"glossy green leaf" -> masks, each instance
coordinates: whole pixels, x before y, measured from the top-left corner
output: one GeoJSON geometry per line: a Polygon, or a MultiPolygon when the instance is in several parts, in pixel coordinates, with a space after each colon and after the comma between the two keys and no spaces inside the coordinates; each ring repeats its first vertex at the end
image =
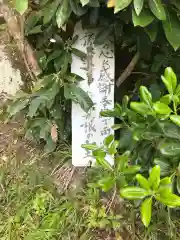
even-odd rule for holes
{"type": "Polygon", "coordinates": [[[105,169],[112,171],[113,169],[109,162],[106,160],[106,155],[107,155],[105,151],[103,150],[105,149],[99,148],[95,150],[93,150],[93,156],[95,157],[96,161],[97,164],[101,166],[105,169]]]}
{"type": "Polygon", "coordinates": [[[126,179],[127,178],[123,175],[121,174],[117,176],[116,179],[116,183],[118,188],[121,189],[127,186],[128,185],[126,179]]]}
{"type": "Polygon", "coordinates": [[[55,16],[57,9],[59,5],[59,1],[56,0],[51,3],[45,6],[42,10],[43,19],[43,23],[45,24],[49,23],[51,19],[55,16]]]}
{"type": "Polygon", "coordinates": [[[60,57],[62,56],[63,58],[63,63],[61,67],[61,71],[64,75],[66,73],[69,65],[70,64],[72,63],[72,57],[70,53],[71,52],[66,51],[64,52],[63,53],[60,57]]]}
{"type": "Polygon", "coordinates": [[[142,139],[141,134],[142,134],[142,130],[140,128],[140,132],[139,129],[135,129],[135,131],[133,131],[132,137],[134,141],[140,141],[142,139]]]}
{"type": "Polygon", "coordinates": [[[167,190],[168,191],[163,190],[162,192],[161,190],[161,194],[158,194],[155,196],[156,200],[160,201],[162,203],[167,206],[172,208],[177,207],[179,207],[180,205],[180,197],[174,194],[167,190]]]}
{"type": "Polygon", "coordinates": [[[172,192],[172,189],[165,185],[166,186],[163,186],[159,187],[159,188],[156,193],[156,196],[160,196],[166,198],[170,195],[169,194],[173,193],[172,192]]]}
{"type": "Polygon", "coordinates": [[[146,190],[142,188],[134,187],[128,187],[120,190],[120,195],[124,198],[131,200],[137,200],[145,198],[145,197],[150,195],[151,193],[151,192],[146,190]]]}
{"type": "Polygon", "coordinates": [[[170,118],[172,122],[179,126],[180,126],[180,116],[176,115],[171,115],[170,118]]]}
{"type": "Polygon", "coordinates": [[[162,183],[159,187],[158,191],[156,192],[156,196],[161,196],[161,198],[164,197],[165,199],[170,195],[168,194],[172,194],[172,184],[171,183],[165,184],[168,182],[169,181],[165,179],[164,181],[163,179],[164,183],[163,185],[162,183]]]}
{"type": "Polygon", "coordinates": [[[171,67],[167,67],[165,70],[164,75],[165,79],[170,83],[168,84],[171,84],[172,91],[174,92],[176,88],[177,84],[177,79],[176,75],[171,67]]]}
{"type": "MultiPolygon", "coordinates": [[[[65,52],[63,52],[60,56],[54,59],[54,66],[57,72],[64,67],[65,63],[64,61],[65,57],[65,52]]],[[[66,67],[68,67],[68,63],[67,62],[66,67]]]]}
{"type": "Polygon", "coordinates": [[[177,106],[178,106],[180,102],[180,98],[176,95],[173,95],[172,99],[173,98],[174,105],[175,103],[175,107],[177,110],[177,106]]]}
{"type": "MultiPolygon", "coordinates": [[[[40,130],[40,134],[39,135],[40,139],[44,139],[46,142],[49,138],[50,136],[49,132],[50,134],[51,128],[51,123],[47,121],[45,121],[45,122],[40,125],[39,124],[40,130]]],[[[51,143],[51,141],[48,142],[51,143]]],[[[40,121],[39,123],[41,123],[40,121]]],[[[52,138],[51,139],[52,141],[52,138]]]]}
{"type": "Polygon", "coordinates": [[[44,150],[46,153],[50,153],[54,151],[56,147],[56,143],[53,141],[51,137],[47,137],[49,138],[46,138],[46,144],[44,148],[44,150]]]}
{"type": "Polygon", "coordinates": [[[69,6],[70,4],[69,8],[71,8],[74,13],[78,16],[80,16],[84,15],[87,11],[86,5],[85,7],[81,7],[83,6],[79,3],[79,0],[70,0],[66,2],[69,2],[69,6]]]}
{"type": "Polygon", "coordinates": [[[136,174],[136,173],[140,171],[141,167],[142,166],[135,165],[137,166],[128,166],[128,167],[124,169],[123,173],[126,175],[136,174]]]}
{"type": "Polygon", "coordinates": [[[166,20],[166,14],[165,9],[162,2],[160,1],[162,0],[149,0],[149,6],[154,15],[160,20],[166,20]]]}
{"type": "Polygon", "coordinates": [[[154,19],[154,17],[148,9],[143,9],[139,15],[138,16],[134,10],[132,10],[132,20],[135,27],[138,26],[145,27],[149,25],[154,19]]]}
{"type": "Polygon", "coordinates": [[[162,135],[162,134],[156,131],[157,132],[144,132],[142,129],[142,133],[141,136],[143,139],[150,140],[155,140],[161,137],[162,135]]]}
{"type": "Polygon", "coordinates": [[[56,21],[59,28],[63,27],[64,23],[65,24],[71,13],[71,7],[70,9],[68,1],[63,1],[63,2],[58,8],[56,14],[56,21]]]}
{"type": "Polygon", "coordinates": [[[117,149],[119,145],[119,141],[116,141],[112,142],[108,148],[108,153],[111,155],[113,155],[117,153],[117,149]]]}
{"type": "Polygon", "coordinates": [[[142,134],[144,134],[144,130],[145,126],[141,127],[142,126],[137,126],[139,127],[135,127],[133,130],[132,135],[133,140],[137,141],[142,140],[142,134]]]}
{"type": "Polygon", "coordinates": [[[48,98],[42,97],[38,97],[34,99],[33,99],[30,104],[29,109],[28,116],[31,118],[35,115],[37,111],[41,104],[48,100],[48,98]]]}
{"type": "Polygon", "coordinates": [[[158,147],[162,155],[171,157],[172,156],[179,156],[180,154],[180,146],[179,142],[175,141],[165,140],[167,141],[162,141],[164,142],[160,143],[158,147]]]}
{"type": "Polygon", "coordinates": [[[112,171],[113,169],[109,162],[103,157],[98,155],[97,157],[96,155],[96,160],[97,164],[101,165],[103,168],[108,170],[112,171]]]}
{"type": "Polygon", "coordinates": [[[28,0],[13,0],[13,4],[16,10],[21,14],[25,13],[25,12],[28,8],[28,0]]]}
{"type": "Polygon", "coordinates": [[[143,8],[144,2],[144,0],[134,0],[134,8],[137,15],[139,15],[141,12],[143,8]]]}
{"type": "Polygon", "coordinates": [[[170,82],[163,76],[161,76],[161,78],[163,82],[166,87],[166,88],[170,94],[174,94],[173,93],[171,82],[170,82]]]}
{"type": "Polygon", "coordinates": [[[38,25],[36,26],[30,30],[29,29],[28,35],[29,35],[37,34],[43,32],[42,29],[42,25],[38,25]]]}
{"type": "Polygon", "coordinates": [[[172,99],[171,100],[171,95],[169,94],[164,95],[162,98],[161,96],[160,102],[165,103],[163,104],[169,105],[170,104],[172,99]]]}
{"type": "Polygon", "coordinates": [[[129,156],[129,152],[127,152],[122,155],[117,155],[115,159],[115,164],[117,168],[118,173],[119,172],[123,172],[123,171],[126,166],[128,162],[129,156]]]}
{"type": "Polygon", "coordinates": [[[151,106],[152,104],[152,96],[150,92],[148,91],[147,87],[143,86],[141,86],[140,89],[140,93],[141,101],[142,101],[148,105],[151,106]]]}
{"type": "Polygon", "coordinates": [[[92,150],[90,151],[97,150],[97,148],[98,148],[96,144],[82,144],[81,147],[85,149],[92,150]]]}
{"type": "Polygon", "coordinates": [[[157,165],[153,167],[150,173],[148,181],[150,186],[153,190],[155,190],[159,187],[160,181],[160,167],[161,166],[157,165]]]}
{"type": "Polygon", "coordinates": [[[125,116],[128,110],[128,106],[129,98],[127,95],[125,95],[122,100],[122,116],[125,116]]]}
{"type": "Polygon", "coordinates": [[[95,45],[99,45],[104,44],[104,41],[112,34],[112,30],[111,25],[110,27],[106,28],[108,27],[105,27],[99,30],[95,37],[94,43],[95,45]]]}
{"type": "Polygon", "coordinates": [[[15,102],[14,102],[9,106],[7,111],[8,111],[9,116],[11,117],[15,115],[25,108],[28,104],[29,103],[29,99],[23,99],[19,100],[15,102]]]}
{"type": "Polygon", "coordinates": [[[166,177],[160,180],[160,186],[170,185],[172,182],[171,183],[171,178],[170,177],[166,177]]]}
{"type": "Polygon", "coordinates": [[[153,108],[157,114],[164,114],[162,115],[170,114],[172,110],[171,111],[170,107],[167,107],[169,106],[161,102],[157,102],[153,104],[153,108]]]}
{"type": "Polygon", "coordinates": [[[114,139],[114,135],[110,135],[108,136],[104,139],[104,144],[107,148],[110,144],[110,142],[111,144],[114,139]]]}
{"type": "Polygon", "coordinates": [[[52,52],[49,56],[47,60],[47,64],[48,63],[53,60],[61,56],[61,55],[63,51],[62,49],[58,49],[60,50],[56,50],[52,52]]]}
{"type": "Polygon", "coordinates": [[[90,1],[91,0],[80,0],[80,1],[82,5],[83,6],[87,5],[90,1]]]}
{"type": "Polygon", "coordinates": [[[141,218],[143,223],[145,227],[148,227],[150,223],[151,219],[152,211],[152,197],[146,199],[142,202],[141,207],[141,218]]]}
{"type": "Polygon", "coordinates": [[[63,77],[70,83],[77,83],[84,80],[82,77],[76,74],[72,73],[69,73],[63,77]]]}
{"type": "Polygon", "coordinates": [[[140,174],[137,174],[136,176],[136,180],[137,180],[141,188],[148,190],[150,189],[149,183],[147,179],[140,174]]]}
{"type": "Polygon", "coordinates": [[[90,111],[89,110],[94,104],[91,99],[86,92],[75,84],[64,84],[64,95],[66,99],[70,99],[75,102],[80,104],[81,108],[86,112],[90,111]]]}
{"type": "Polygon", "coordinates": [[[86,59],[87,55],[87,54],[83,52],[78,49],[74,48],[72,48],[72,53],[76,55],[78,57],[82,59],[86,59]]]}
{"type": "Polygon", "coordinates": [[[168,122],[161,122],[160,125],[166,134],[167,137],[174,139],[180,140],[180,130],[179,126],[178,126],[170,121],[168,122]]]}
{"type": "Polygon", "coordinates": [[[130,105],[131,109],[138,113],[142,115],[146,115],[145,116],[151,113],[151,112],[148,106],[143,102],[131,102],[130,105]]]}
{"type": "Polygon", "coordinates": [[[93,152],[92,151],[94,157],[100,157],[104,159],[105,159],[106,155],[106,153],[103,148],[96,148],[98,149],[94,149],[93,152]]]}
{"type": "Polygon", "coordinates": [[[56,74],[49,74],[51,75],[47,75],[42,78],[41,78],[36,82],[35,83],[34,87],[32,91],[32,93],[34,93],[41,89],[42,88],[46,88],[50,83],[54,82],[56,78],[56,74]]]}
{"type": "Polygon", "coordinates": [[[132,1],[133,0],[118,0],[117,2],[116,0],[114,12],[116,13],[124,9],[129,6],[132,1]]]}
{"type": "Polygon", "coordinates": [[[167,17],[165,21],[163,21],[163,26],[166,37],[169,42],[176,51],[180,46],[180,22],[176,14],[175,14],[168,12],[167,17]]]}
{"type": "Polygon", "coordinates": [[[115,130],[115,131],[120,129],[123,128],[123,124],[115,124],[110,127],[114,130],[115,130]]]}
{"type": "Polygon", "coordinates": [[[77,100],[77,103],[79,103],[82,109],[87,112],[94,104],[91,99],[85,91],[78,87],[75,88],[75,87],[72,88],[73,94],[75,94],[76,98],[75,103],[77,100]]]}
{"type": "Polygon", "coordinates": [[[115,104],[115,108],[112,110],[107,110],[100,112],[100,115],[104,117],[113,117],[120,118],[122,114],[122,109],[120,105],[119,104],[115,104]]]}
{"type": "Polygon", "coordinates": [[[115,179],[112,177],[105,177],[101,179],[97,182],[97,183],[100,188],[105,192],[107,192],[112,189],[115,183],[115,179]]]}
{"type": "Polygon", "coordinates": [[[176,89],[175,91],[175,95],[179,97],[180,97],[180,84],[179,84],[176,89]]]}
{"type": "Polygon", "coordinates": [[[161,172],[161,176],[165,176],[171,174],[171,169],[172,171],[171,166],[166,160],[156,159],[154,161],[155,164],[160,166],[161,172]]]}
{"type": "Polygon", "coordinates": [[[148,25],[148,26],[144,28],[145,31],[148,35],[151,41],[154,42],[156,39],[158,32],[158,24],[156,22],[152,22],[154,23],[148,25]]]}
{"type": "Polygon", "coordinates": [[[33,11],[26,17],[25,28],[25,35],[27,36],[30,30],[31,31],[33,29],[41,18],[42,17],[42,13],[41,12],[37,12],[33,11]]]}

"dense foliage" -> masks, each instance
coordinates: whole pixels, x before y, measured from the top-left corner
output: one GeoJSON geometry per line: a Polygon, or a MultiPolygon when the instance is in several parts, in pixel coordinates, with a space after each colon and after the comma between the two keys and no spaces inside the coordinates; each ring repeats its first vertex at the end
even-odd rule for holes
{"type": "Polygon", "coordinates": [[[114,187],[119,189],[122,197],[132,200],[146,199],[141,203],[141,210],[142,220],[145,226],[149,225],[151,218],[152,200],[154,199],[171,208],[180,206],[180,198],[172,192],[180,194],[179,156],[180,152],[179,141],[179,136],[180,116],[178,107],[180,103],[179,96],[179,91],[180,85],[177,85],[177,78],[173,71],[169,66],[161,78],[166,87],[168,94],[163,94],[158,100],[154,101],[151,94],[145,86],[140,87],[140,102],[129,101],[127,96],[124,97],[122,106],[117,104],[114,110],[107,110],[101,113],[103,117],[115,117],[122,122],[113,126],[116,129],[120,129],[120,141],[113,140],[113,136],[107,137],[104,142],[104,147],[99,148],[95,145],[84,145],[82,146],[92,151],[97,163],[101,165],[106,171],[97,182],[97,186],[101,187],[103,191],[108,191],[114,187]],[[114,168],[109,164],[107,160],[108,155],[114,159],[114,168]],[[151,168],[150,174],[148,180],[146,178],[151,168]],[[140,171],[141,174],[135,174],[140,171]],[[118,152],[123,153],[121,156],[118,152]],[[139,186],[136,185],[136,180],[139,186]],[[163,178],[159,179],[161,175],[163,178]]]}
{"type": "MultiPolygon", "coordinates": [[[[89,110],[93,103],[86,93],[78,87],[78,81],[83,80],[80,76],[72,74],[70,70],[70,66],[72,59],[72,54],[75,54],[81,58],[86,58],[85,54],[72,47],[77,38],[72,39],[74,25],[76,21],[81,20],[84,27],[95,27],[99,29],[98,33],[95,40],[95,44],[101,44],[110,35],[114,35],[118,49],[117,56],[122,54],[121,58],[129,59],[133,52],[139,51],[141,56],[137,66],[137,73],[136,77],[141,81],[147,80],[146,83],[157,90],[160,89],[157,77],[164,67],[171,65],[179,76],[178,62],[179,58],[179,29],[179,5],[177,1],[164,2],[151,0],[147,1],[101,1],[95,0],[83,1],[65,0],[61,1],[57,0],[35,1],[22,0],[13,2],[15,7],[21,14],[25,15],[25,27],[24,32],[33,46],[43,73],[39,76],[40,80],[36,81],[33,88],[29,89],[28,93],[20,93],[9,110],[11,117],[22,110],[26,113],[26,121],[27,137],[45,141],[46,145],[46,150],[51,151],[55,149],[58,143],[57,139],[62,140],[70,140],[70,117],[71,105],[70,100],[78,102],[85,111],[89,110]],[[55,141],[52,141],[52,132],[55,132],[55,141]],[[167,44],[167,39],[173,47],[167,44]],[[175,53],[173,48],[178,51],[175,53]],[[110,7],[114,7],[114,11],[110,7]]],[[[119,64],[117,69],[125,67],[119,64]]]]}
{"type": "MultiPolygon", "coordinates": [[[[98,23],[100,15],[100,9],[102,5],[109,7],[109,8],[114,7],[114,13],[117,15],[108,14],[108,18],[104,24],[110,29],[104,29],[103,34],[107,36],[112,33],[113,30],[117,30],[116,27],[119,28],[123,25],[123,22],[127,23],[132,21],[135,27],[138,26],[143,27],[146,32],[149,36],[152,41],[154,41],[160,28],[162,27],[165,33],[167,39],[176,51],[180,47],[179,38],[179,27],[180,25],[178,12],[180,8],[180,5],[177,0],[164,1],[158,0],[126,0],[122,1],[118,0],[79,0],[71,1],[73,0],[64,1],[66,0],[58,1],[54,0],[52,1],[47,0],[43,1],[35,1],[35,3],[39,9],[36,19],[30,27],[28,33],[31,34],[42,33],[44,26],[48,27],[47,26],[52,20],[54,25],[56,25],[64,30],[67,23],[72,13],[80,17],[88,14],[89,18],[90,24],[96,25],[98,23]],[[38,22],[42,18],[44,22],[38,22]],[[111,23],[110,25],[107,23],[111,23]]],[[[21,1],[14,1],[16,9],[22,14],[27,10],[28,6],[28,0],[23,0],[21,1]]]]}

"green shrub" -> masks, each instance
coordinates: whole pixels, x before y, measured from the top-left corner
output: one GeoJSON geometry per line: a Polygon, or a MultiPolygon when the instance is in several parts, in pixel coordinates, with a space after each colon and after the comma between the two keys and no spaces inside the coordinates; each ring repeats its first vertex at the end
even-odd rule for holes
{"type": "Polygon", "coordinates": [[[180,142],[179,134],[180,118],[179,114],[180,97],[179,93],[180,85],[178,85],[176,75],[169,66],[161,78],[167,90],[167,94],[162,95],[159,100],[154,101],[150,92],[146,87],[140,86],[140,102],[129,101],[128,97],[125,96],[121,105],[117,104],[113,110],[102,111],[101,115],[105,117],[113,117],[119,119],[120,123],[113,126],[116,129],[120,129],[120,141],[114,140],[112,135],[108,137],[104,140],[104,144],[101,148],[95,145],[83,145],[82,147],[92,150],[93,156],[96,160],[96,162],[103,169],[96,180],[95,186],[100,188],[104,191],[108,191],[113,188],[120,190],[121,197],[131,200],[141,200],[141,214],[142,220],[145,226],[149,226],[151,219],[152,203],[156,200],[170,208],[176,208],[180,206],[180,197],[175,194],[180,194],[179,189],[180,175],[179,171],[180,157],[180,142]],[[111,165],[107,159],[113,159],[115,165],[111,165]]]}

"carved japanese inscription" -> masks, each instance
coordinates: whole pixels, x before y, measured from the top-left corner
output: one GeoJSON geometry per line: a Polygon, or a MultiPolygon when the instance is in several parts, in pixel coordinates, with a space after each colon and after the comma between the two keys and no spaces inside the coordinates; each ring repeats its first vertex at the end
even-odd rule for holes
{"type": "Polygon", "coordinates": [[[82,29],[81,24],[77,23],[74,33],[78,36],[78,40],[75,42],[74,47],[86,53],[87,55],[86,59],[81,59],[73,55],[71,71],[79,75],[85,79],[79,83],[81,88],[88,93],[95,105],[90,109],[88,113],[84,112],[78,104],[72,103],[72,162],[74,166],[86,166],[90,164],[93,160],[91,156],[89,151],[82,148],[81,145],[84,144],[95,143],[100,146],[102,144],[105,137],[113,133],[111,127],[114,123],[112,118],[104,118],[100,116],[100,112],[106,109],[110,109],[114,107],[114,44],[112,39],[107,39],[102,45],[98,46],[94,45],[94,41],[97,30],[87,29],[82,29]]]}

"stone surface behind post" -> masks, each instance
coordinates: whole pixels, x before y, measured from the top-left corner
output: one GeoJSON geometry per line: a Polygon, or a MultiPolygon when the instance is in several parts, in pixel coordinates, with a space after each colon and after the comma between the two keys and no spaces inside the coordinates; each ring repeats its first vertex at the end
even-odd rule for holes
{"type": "Polygon", "coordinates": [[[15,45],[11,40],[8,35],[6,31],[1,31],[0,34],[1,34],[0,41],[0,106],[1,106],[3,102],[9,98],[9,96],[14,96],[19,89],[20,89],[23,84],[22,76],[22,72],[26,72],[24,70],[24,66],[18,51],[16,50],[15,45]]]}

